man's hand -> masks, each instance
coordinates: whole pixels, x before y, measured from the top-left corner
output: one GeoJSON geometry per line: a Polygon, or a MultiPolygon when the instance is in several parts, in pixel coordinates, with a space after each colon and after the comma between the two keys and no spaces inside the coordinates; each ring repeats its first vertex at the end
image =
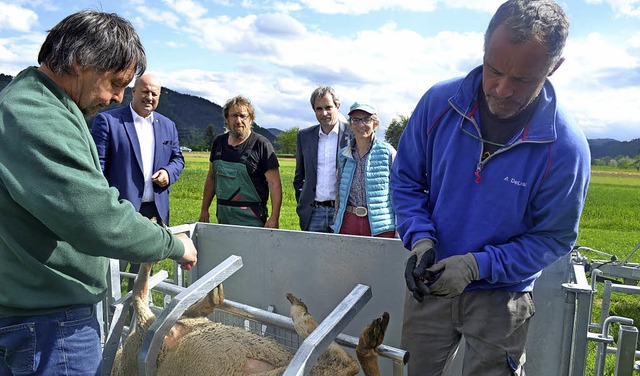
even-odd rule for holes
{"type": "Polygon", "coordinates": [[[278,229],[279,227],[279,219],[274,217],[273,214],[266,222],[264,227],[267,228],[271,228],[278,229]]]}
{"type": "Polygon", "coordinates": [[[435,253],[433,249],[433,241],[427,238],[423,238],[414,243],[405,267],[405,280],[407,287],[412,293],[414,297],[418,302],[422,302],[425,296],[429,294],[430,290],[424,281],[424,276],[428,268],[433,265],[435,258],[435,253]]]}
{"type": "Polygon", "coordinates": [[[474,255],[468,252],[467,254],[448,257],[429,268],[427,270],[440,275],[436,281],[430,285],[432,294],[448,298],[452,298],[461,294],[471,281],[478,279],[479,272],[477,262],[474,255]]]}
{"type": "Polygon", "coordinates": [[[197,262],[197,251],[193,242],[192,239],[183,233],[173,235],[182,242],[184,246],[185,251],[182,257],[176,260],[182,267],[183,269],[190,270],[197,262]]]}
{"type": "Polygon", "coordinates": [[[154,173],[151,178],[152,178],[152,182],[160,187],[165,187],[169,185],[170,181],[168,173],[165,169],[160,169],[154,173]]]}
{"type": "Polygon", "coordinates": [[[199,222],[209,223],[210,219],[210,216],[208,211],[203,211],[205,210],[201,211],[198,221],[199,222]]]}

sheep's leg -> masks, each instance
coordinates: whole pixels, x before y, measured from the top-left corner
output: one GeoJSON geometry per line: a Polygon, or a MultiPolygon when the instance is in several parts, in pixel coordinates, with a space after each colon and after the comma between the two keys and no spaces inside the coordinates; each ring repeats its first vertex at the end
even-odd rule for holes
{"type": "Polygon", "coordinates": [[[221,305],[224,300],[224,295],[223,286],[224,285],[220,284],[209,292],[208,294],[189,308],[184,312],[183,317],[197,318],[198,317],[206,317],[210,315],[213,311],[215,307],[221,305]]]}
{"type": "Polygon", "coordinates": [[[385,311],[382,316],[382,317],[374,319],[362,332],[359,338],[359,342],[356,348],[356,354],[365,375],[368,376],[379,376],[380,374],[378,363],[378,356],[375,350],[376,347],[382,344],[389,321],[389,314],[385,311]]]}
{"type": "MultiPolygon", "coordinates": [[[[312,374],[317,375],[337,375],[335,374],[350,376],[356,375],[360,370],[358,363],[340,346],[333,341],[320,356],[314,368],[312,374]]],[[[308,312],[308,308],[300,299],[289,293],[285,295],[291,303],[291,317],[294,322],[294,327],[298,335],[304,339],[318,326],[316,320],[308,312]]]]}
{"type": "Polygon", "coordinates": [[[290,293],[286,293],[286,298],[291,302],[290,315],[294,322],[294,326],[295,330],[300,337],[304,339],[317,327],[317,323],[313,316],[308,313],[308,309],[304,302],[299,299],[290,293]]]}
{"type": "Polygon", "coordinates": [[[141,328],[146,326],[149,321],[155,319],[155,316],[149,308],[149,284],[148,284],[150,273],[155,262],[150,262],[141,264],[137,277],[135,281],[132,293],[133,297],[133,303],[136,314],[136,326],[141,328]]]}

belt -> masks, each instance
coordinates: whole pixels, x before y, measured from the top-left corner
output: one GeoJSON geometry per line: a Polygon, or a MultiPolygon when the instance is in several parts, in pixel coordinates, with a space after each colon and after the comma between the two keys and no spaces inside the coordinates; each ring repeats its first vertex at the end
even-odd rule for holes
{"type": "Polygon", "coordinates": [[[328,200],[324,201],[314,201],[312,206],[315,207],[321,206],[330,207],[335,207],[335,200],[328,200]]]}
{"type": "Polygon", "coordinates": [[[363,217],[367,216],[368,212],[368,209],[365,207],[356,207],[348,205],[346,207],[346,211],[354,214],[359,217],[363,217]]]}

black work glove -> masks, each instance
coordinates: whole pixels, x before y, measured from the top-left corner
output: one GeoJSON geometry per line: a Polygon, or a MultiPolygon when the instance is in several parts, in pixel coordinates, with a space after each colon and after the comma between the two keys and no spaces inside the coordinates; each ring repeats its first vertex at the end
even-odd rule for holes
{"type": "Polygon", "coordinates": [[[439,275],[436,281],[430,286],[432,294],[448,298],[452,298],[461,294],[470,282],[478,279],[479,273],[477,262],[475,256],[470,253],[466,253],[468,254],[452,256],[444,259],[431,267],[430,271],[439,275]]]}
{"type": "Polygon", "coordinates": [[[405,279],[407,287],[412,293],[414,297],[418,302],[422,302],[425,296],[429,294],[430,290],[425,280],[425,273],[427,273],[427,268],[431,267],[435,260],[435,252],[433,248],[434,244],[432,240],[428,238],[423,238],[414,243],[405,267],[405,279]]]}

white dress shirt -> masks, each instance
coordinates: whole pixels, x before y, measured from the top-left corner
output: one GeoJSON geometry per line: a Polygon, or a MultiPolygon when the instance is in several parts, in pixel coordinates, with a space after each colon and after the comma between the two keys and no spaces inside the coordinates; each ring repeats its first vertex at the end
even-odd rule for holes
{"type": "Polygon", "coordinates": [[[153,128],[153,111],[148,117],[142,117],[136,113],[130,105],[130,108],[133,116],[135,128],[139,143],[143,168],[143,173],[145,184],[142,202],[149,202],[154,201],[152,177],[153,171],[153,165],[155,153],[155,142],[153,128]]]}
{"type": "Polygon", "coordinates": [[[328,134],[324,134],[321,127],[319,127],[319,137],[317,161],[317,181],[315,199],[317,201],[336,200],[336,166],[337,164],[336,160],[338,151],[338,136],[339,126],[337,122],[328,134]]]}

